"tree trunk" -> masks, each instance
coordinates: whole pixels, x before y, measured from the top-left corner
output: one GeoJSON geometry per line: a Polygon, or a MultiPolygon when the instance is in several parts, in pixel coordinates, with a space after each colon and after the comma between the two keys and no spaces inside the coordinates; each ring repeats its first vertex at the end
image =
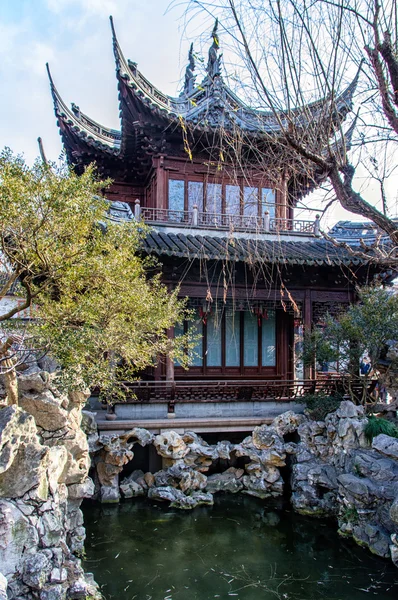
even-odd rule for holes
{"type": "Polygon", "coordinates": [[[337,167],[332,168],[329,174],[329,178],[332,184],[338,200],[345,209],[373,221],[377,226],[388,234],[395,246],[398,245],[398,231],[396,223],[387,217],[370,204],[358,193],[353,189],[352,184],[354,169],[351,165],[346,165],[343,180],[337,167]]]}
{"type": "Polygon", "coordinates": [[[13,342],[12,338],[8,338],[4,344],[0,345],[0,358],[1,359],[0,365],[4,379],[5,386],[7,394],[7,405],[18,405],[18,385],[17,376],[14,363],[11,357],[8,356],[8,352],[13,342]]]}
{"type": "Polygon", "coordinates": [[[3,374],[7,396],[7,405],[18,405],[18,384],[16,371],[11,359],[5,359],[2,364],[6,367],[7,371],[3,374]]]}

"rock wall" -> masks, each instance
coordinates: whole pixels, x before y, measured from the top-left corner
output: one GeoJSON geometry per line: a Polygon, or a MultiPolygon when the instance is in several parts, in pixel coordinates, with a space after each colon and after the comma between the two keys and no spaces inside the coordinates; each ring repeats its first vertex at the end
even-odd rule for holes
{"type": "Polygon", "coordinates": [[[83,551],[85,533],[80,505],[83,497],[90,496],[94,490],[92,481],[87,477],[90,461],[86,436],[80,427],[82,408],[87,398],[87,393],[79,392],[62,395],[52,386],[52,376],[35,366],[19,376],[19,406],[0,407],[0,599],[19,600],[62,600],[78,598],[99,598],[96,586],[91,577],[84,574],[79,557],[83,551]]]}
{"type": "Polygon", "coordinates": [[[391,558],[398,567],[398,440],[382,435],[376,437],[370,448],[363,435],[367,420],[362,409],[349,402],[342,402],[338,410],[326,417],[325,421],[317,422],[305,416],[287,412],[276,418],[271,425],[258,427],[238,445],[223,441],[210,445],[192,431],[182,434],[170,430],[155,436],[143,429],[134,429],[122,435],[97,435],[94,415],[86,414],[86,425],[95,471],[97,497],[103,502],[117,502],[123,497],[147,496],[154,500],[169,501],[171,506],[189,510],[201,504],[213,504],[213,494],[221,491],[233,493],[240,492],[263,498],[282,495],[287,482],[291,490],[291,504],[301,514],[336,517],[341,535],[350,536],[379,556],[391,558]],[[152,473],[136,469],[123,478],[124,468],[134,459],[134,444],[144,446],[153,445],[162,460],[162,469],[152,473]]]}

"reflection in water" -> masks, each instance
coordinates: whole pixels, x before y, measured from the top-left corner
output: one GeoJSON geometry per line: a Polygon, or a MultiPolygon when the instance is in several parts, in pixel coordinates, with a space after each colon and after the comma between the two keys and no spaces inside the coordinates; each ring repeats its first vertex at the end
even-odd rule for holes
{"type": "Polygon", "coordinates": [[[245,600],[360,600],[376,594],[379,600],[397,598],[398,591],[397,570],[392,564],[377,558],[351,543],[340,539],[330,523],[297,515],[253,498],[242,496],[217,496],[214,507],[200,507],[188,512],[168,509],[165,505],[152,505],[143,500],[106,507],[95,504],[87,504],[84,509],[87,533],[85,569],[93,573],[107,600],[209,600],[215,598],[245,600]]]}

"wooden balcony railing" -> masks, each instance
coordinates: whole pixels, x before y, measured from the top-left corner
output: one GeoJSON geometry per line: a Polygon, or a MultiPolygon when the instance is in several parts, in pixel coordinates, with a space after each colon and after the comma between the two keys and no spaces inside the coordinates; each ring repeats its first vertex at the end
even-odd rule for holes
{"type": "MultiPolygon", "coordinates": [[[[155,381],[141,381],[123,384],[127,390],[126,403],[167,403],[172,406],[177,403],[193,402],[198,403],[225,402],[280,402],[293,401],[300,402],[300,398],[307,394],[322,393],[329,395],[339,393],[348,397],[349,388],[347,380],[342,377],[331,377],[326,379],[318,380],[236,380],[214,381],[207,380],[155,381]]],[[[360,380],[351,384],[351,391],[358,395],[358,399],[362,397],[363,384],[360,380]]]]}
{"type": "Polygon", "coordinates": [[[268,233],[269,232],[281,232],[319,236],[319,219],[318,214],[315,221],[289,219],[271,218],[266,211],[262,217],[254,215],[237,215],[216,213],[200,212],[194,207],[192,211],[187,211],[157,208],[141,207],[138,201],[136,201],[135,208],[135,218],[140,219],[149,224],[159,224],[175,226],[186,228],[194,228],[246,232],[268,233]]]}

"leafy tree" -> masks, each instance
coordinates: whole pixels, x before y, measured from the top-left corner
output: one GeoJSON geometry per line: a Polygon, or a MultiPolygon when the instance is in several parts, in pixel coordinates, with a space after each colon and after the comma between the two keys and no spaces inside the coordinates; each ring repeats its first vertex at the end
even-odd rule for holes
{"type": "MultiPolygon", "coordinates": [[[[379,361],[386,353],[390,345],[396,345],[398,338],[398,296],[388,289],[377,287],[366,287],[358,290],[359,303],[349,307],[347,311],[334,318],[328,315],[322,328],[315,328],[305,336],[303,347],[303,361],[308,365],[325,361],[339,361],[339,369],[341,373],[349,375],[349,381],[355,383],[362,379],[366,386],[368,378],[372,376],[372,370],[367,371],[360,375],[360,365],[364,357],[368,358],[371,369],[377,370],[379,361]]],[[[398,360],[392,356],[389,365],[389,373],[396,382],[396,375],[398,368],[398,360]]]]}
{"type": "Polygon", "coordinates": [[[132,379],[138,372],[154,362],[159,355],[174,355],[184,363],[184,336],[174,341],[168,338],[166,330],[184,318],[184,302],[178,300],[178,289],[171,292],[161,283],[159,270],[154,259],[139,257],[139,247],[146,230],[135,223],[114,224],[106,218],[108,202],[99,194],[109,182],[96,182],[94,168],[90,167],[79,177],[65,166],[57,169],[39,161],[30,169],[22,159],[7,149],[0,154],[0,229],[2,286],[0,300],[17,281],[20,288],[21,302],[0,315],[2,334],[0,341],[0,371],[4,372],[9,403],[17,403],[16,363],[25,361],[28,350],[49,350],[61,364],[60,377],[69,385],[81,384],[99,387],[108,399],[124,395],[118,381],[132,379]],[[36,319],[27,325],[15,318],[20,310],[30,307],[36,319]]]}

